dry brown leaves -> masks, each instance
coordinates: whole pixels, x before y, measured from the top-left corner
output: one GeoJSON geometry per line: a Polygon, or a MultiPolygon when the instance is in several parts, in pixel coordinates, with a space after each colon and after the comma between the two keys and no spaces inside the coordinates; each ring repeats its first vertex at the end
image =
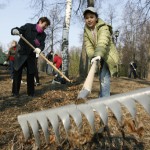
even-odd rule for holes
{"type": "MultiPolygon", "coordinates": [[[[40,78],[43,85],[36,87],[36,92],[38,92],[38,96],[33,99],[30,99],[26,97],[22,97],[21,100],[17,101],[10,100],[9,97],[11,93],[9,74],[3,73],[1,77],[1,87],[0,92],[1,96],[0,107],[1,105],[0,120],[1,121],[0,128],[0,149],[5,150],[10,149],[10,146],[20,150],[23,149],[27,150],[35,148],[35,140],[33,136],[26,142],[24,142],[24,137],[14,136],[15,134],[20,135],[22,132],[19,125],[17,121],[17,116],[21,114],[26,113],[42,110],[50,109],[51,108],[63,106],[69,104],[78,104],[86,102],[82,99],[77,101],[77,96],[82,87],[82,83],[66,85],[53,85],[48,82],[51,78],[45,74],[40,78]],[[18,105],[16,105],[18,101],[18,105]]],[[[92,143],[94,146],[94,142],[92,139],[94,135],[88,122],[83,114],[82,124],[78,128],[73,120],[70,116],[70,121],[71,121],[69,130],[67,135],[61,122],[59,124],[60,128],[59,129],[60,136],[62,149],[65,149],[64,145],[65,141],[69,141],[70,147],[65,150],[72,150],[71,148],[77,148],[89,150],[90,145],[89,147],[88,143],[92,143]],[[84,144],[88,147],[83,148],[84,144]]],[[[135,123],[128,115],[124,115],[124,130],[125,134],[132,135],[136,138],[143,138],[144,144],[146,150],[150,149],[149,142],[150,144],[150,118],[148,114],[144,113],[143,108],[138,110],[140,119],[135,123]]],[[[149,86],[148,81],[144,80],[130,80],[127,78],[116,78],[111,80],[111,90],[112,94],[122,93],[134,90],[140,88],[149,86]]],[[[50,144],[46,148],[45,139],[41,130],[40,132],[41,149],[48,150],[56,150],[58,146],[54,132],[51,125],[49,131],[50,135],[49,138],[50,144]]],[[[108,125],[110,129],[110,134],[112,137],[116,135],[120,135],[120,128],[115,118],[110,114],[108,121],[108,125]]],[[[96,77],[92,92],[89,99],[96,98],[99,88],[99,81],[96,77]]],[[[95,118],[95,128],[96,132],[103,127],[104,127],[98,114],[94,112],[95,118]]],[[[21,88],[21,94],[26,94],[26,86],[23,85],[21,88]]]]}

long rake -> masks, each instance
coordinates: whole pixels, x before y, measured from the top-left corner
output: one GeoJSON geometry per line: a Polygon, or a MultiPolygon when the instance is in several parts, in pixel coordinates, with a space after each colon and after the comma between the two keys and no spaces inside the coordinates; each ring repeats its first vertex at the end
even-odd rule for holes
{"type": "MultiPolygon", "coordinates": [[[[53,63],[48,60],[42,52],[41,51],[40,55],[52,68],[56,71],[65,79],[67,80],[65,81],[71,82],[73,82],[65,76],[62,72],[53,65],[53,63]]],[[[34,51],[35,49],[35,47],[27,40],[21,35],[23,34],[19,34],[19,35],[22,40],[26,42],[26,44],[28,44],[34,51]]]]}
{"type": "Polygon", "coordinates": [[[110,108],[110,109],[116,118],[120,126],[123,118],[123,115],[121,109],[121,105],[125,106],[134,120],[136,119],[136,115],[137,111],[136,106],[136,102],[142,105],[145,110],[150,114],[150,88],[143,88],[141,89],[130,92],[122,94],[117,94],[109,97],[103,98],[92,99],[83,104],[75,105],[76,104],[62,106],[62,107],[55,108],[43,111],[40,111],[32,113],[21,115],[18,116],[18,121],[22,129],[25,139],[26,140],[27,140],[32,136],[31,131],[32,130],[35,140],[37,147],[40,147],[40,140],[39,129],[41,128],[44,134],[45,138],[47,144],[49,144],[49,139],[50,135],[48,122],[52,123],[51,124],[58,144],[60,143],[60,137],[59,128],[60,126],[59,121],[61,120],[63,126],[68,138],[68,132],[71,125],[70,116],[72,117],[77,126],[79,130],[83,122],[82,119],[82,115],[84,115],[92,129],[93,133],[95,133],[94,118],[94,111],[96,111],[101,119],[102,119],[104,125],[108,126],[108,118],[109,118],[108,114],[107,107],[110,108]]]}

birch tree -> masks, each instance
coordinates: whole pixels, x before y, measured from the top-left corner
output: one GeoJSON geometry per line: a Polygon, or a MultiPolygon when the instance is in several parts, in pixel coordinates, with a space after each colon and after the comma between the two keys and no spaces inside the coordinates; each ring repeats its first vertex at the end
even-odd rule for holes
{"type": "Polygon", "coordinates": [[[68,63],[69,65],[68,51],[69,41],[68,43],[69,38],[69,34],[70,20],[71,16],[72,4],[72,0],[66,0],[66,11],[65,18],[63,26],[63,30],[62,41],[62,57],[63,61],[62,66],[62,71],[67,77],[68,75],[68,63]]]}

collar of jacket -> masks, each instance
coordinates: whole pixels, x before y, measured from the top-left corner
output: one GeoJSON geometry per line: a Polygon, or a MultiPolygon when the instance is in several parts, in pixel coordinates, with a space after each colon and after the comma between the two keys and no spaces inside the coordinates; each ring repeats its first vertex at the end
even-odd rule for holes
{"type": "Polygon", "coordinates": [[[33,30],[37,32],[36,28],[36,24],[33,24],[32,29],[33,30]]]}
{"type": "MultiPolygon", "coordinates": [[[[97,33],[98,31],[102,26],[107,25],[109,28],[111,35],[112,33],[112,27],[108,24],[106,24],[103,20],[99,18],[98,21],[98,23],[96,25],[96,29],[97,33]]],[[[90,27],[89,29],[85,24],[85,29],[84,27],[85,32],[91,41],[93,45],[94,44],[95,46],[96,43],[94,41],[93,39],[92,41],[93,37],[90,27]]],[[[97,37],[96,36],[96,38],[97,38],[97,37]]]]}

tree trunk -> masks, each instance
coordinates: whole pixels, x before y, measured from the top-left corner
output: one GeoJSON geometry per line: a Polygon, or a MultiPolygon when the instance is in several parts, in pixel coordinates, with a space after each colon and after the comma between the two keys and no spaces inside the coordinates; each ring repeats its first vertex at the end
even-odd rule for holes
{"type": "Polygon", "coordinates": [[[89,6],[94,7],[94,0],[87,0],[87,4],[88,6],[86,7],[91,7],[89,6]]]}
{"type": "Polygon", "coordinates": [[[87,76],[88,72],[88,58],[84,44],[82,46],[82,50],[80,58],[79,70],[79,74],[80,78],[85,78],[87,76]]]}
{"type": "Polygon", "coordinates": [[[68,44],[69,34],[70,20],[71,16],[72,4],[72,0],[66,0],[66,14],[63,26],[63,30],[62,41],[62,57],[63,61],[62,66],[62,71],[64,75],[68,76],[68,66],[69,62],[68,53],[68,46],[69,42],[68,44]]]}

